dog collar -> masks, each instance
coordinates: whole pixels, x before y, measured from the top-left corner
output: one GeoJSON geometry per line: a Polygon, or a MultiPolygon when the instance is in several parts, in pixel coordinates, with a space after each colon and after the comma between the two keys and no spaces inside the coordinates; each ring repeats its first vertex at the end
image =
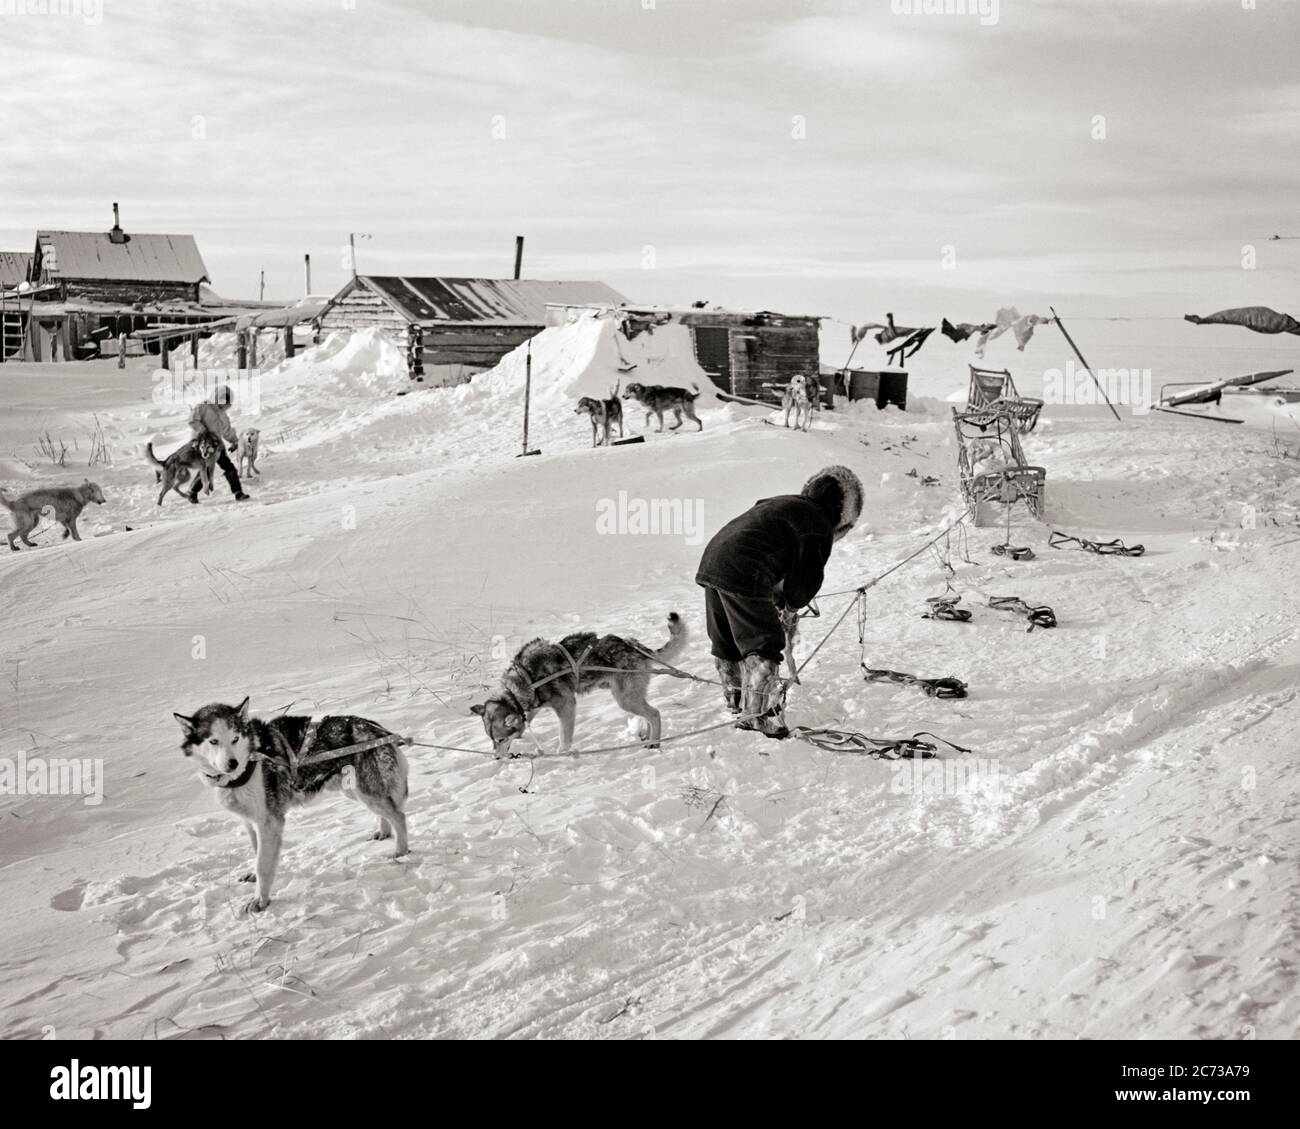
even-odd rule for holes
{"type": "Polygon", "coordinates": [[[217,780],[209,778],[210,783],[215,787],[226,789],[231,789],[241,787],[249,781],[255,770],[257,762],[256,757],[250,756],[244,769],[235,777],[228,780],[217,780]]]}

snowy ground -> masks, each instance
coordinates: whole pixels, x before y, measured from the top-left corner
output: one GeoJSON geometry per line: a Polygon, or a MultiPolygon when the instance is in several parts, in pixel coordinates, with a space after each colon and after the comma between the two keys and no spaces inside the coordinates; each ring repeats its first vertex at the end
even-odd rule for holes
{"type": "MultiPolygon", "coordinates": [[[[955,703],[861,680],[853,619],[824,647],[791,697],[790,723],[837,725],[887,737],[928,729],[975,751],[947,756],[948,776],[722,729],[654,751],[512,761],[421,748],[412,752],[411,856],[396,863],[366,838],[371,817],[340,797],[293,815],[271,910],[240,918],[247,841],[182,760],[173,712],[250,694],[255,712],[358,712],[431,743],[488,748],[469,711],[523,640],[581,629],[628,632],[657,645],[667,611],[681,610],[695,635],[681,664],[712,675],[693,575],[703,538],[758,497],[793,490],[819,465],[844,461],[867,483],[866,520],[834,553],[826,588],[844,589],[886,570],[959,512],[946,395],[963,384],[961,363],[914,383],[914,412],[823,412],[811,436],[763,425],[763,411],[702,400],[705,429],[593,452],[588,424],[541,366],[533,437],[543,456],[518,460],[517,372],[458,389],[398,396],[394,360],[373,342],[351,342],[270,373],[258,419],[267,448],[251,505],[235,506],[223,484],[197,508],[172,497],[159,512],[143,442],[168,450],[185,435],[183,411],[151,402],[149,373],[97,365],[0,367],[0,486],[9,491],[91,475],[110,498],[81,524],[99,535],[0,558],[0,756],[103,758],[106,798],[0,796],[0,1034],[137,1037],[326,1036],[1291,1037],[1297,1032],[1297,851],[1300,463],[1278,457],[1270,428],[1058,410],[1024,441],[1031,460],[1048,468],[1049,523],[1017,519],[1011,540],[1034,547],[1037,560],[1012,564],[988,552],[1004,531],[988,526],[948,545],[971,625],[924,621],[924,597],[945,591],[938,559],[926,555],[871,591],[866,631],[867,665],[966,679],[972,696],[955,703]],[[702,504],[702,530],[660,536],[601,532],[596,515],[620,495],[702,504]],[[1146,544],[1139,560],[1048,550],[1049,528],[1146,544]],[[989,594],[1051,604],[1061,626],[1027,634],[1021,620],[981,608],[989,594]],[[45,431],[79,447],[61,472],[32,449],[45,431]],[[113,465],[83,466],[94,411],[105,428],[113,465]]],[[[669,735],[718,721],[713,690],[664,678],[652,689],[669,735]]],[[[626,741],[622,717],[606,697],[591,696],[579,707],[579,749],[626,741]]],[[[845,604],[829,598],[801,644],[806,655],[845,604]]],[[[536,735],[553,748],[554,719],[540,718],[536,735]]]]}

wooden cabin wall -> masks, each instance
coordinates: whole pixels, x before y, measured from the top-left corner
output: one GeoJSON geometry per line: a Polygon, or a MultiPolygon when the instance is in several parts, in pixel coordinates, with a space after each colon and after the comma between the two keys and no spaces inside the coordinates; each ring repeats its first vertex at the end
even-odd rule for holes
{"type": "Polygon", "coordinates": [[[408,323],[391,305],[369,290],[358,288],[341,300],[329,307],[320,322],[322,332],[353,331],[369,328],[379,328],[399,334],[404,348],[408,323]]]}
{"type": "Polygon", "coordinates": [[[174,301],[194,303],[199,302],[199,285],[186,283],[67,279],[62,281],[62,293],[64,300],[90,301],[121,306],[128,306],[141,302],[149,304],[165,301],[174,301]]]}
{"type": "Polygon", "coordinates": [[[424,331],[424,356],[426,365],[462,364],[484,369],[492,367],[510,352],[540,331],[541,327],[504,327],[486,325],[478,327],[464,326],[442,328],[426,327],[424,331]]]}
{"type": "Polygon", "coordinates": [[[752,315],[722,311],[701,311],[681,314],[678,320],[693,327],[726,328],[729,332],[731,383],[730,392],[753,399],[780,400],[780,392],[762,388],[763,384],[785,385],[796,375],[805,374],[817,375],[820,367],[818,319],[805,317],[791,317],[775,314],[752,315]]]}

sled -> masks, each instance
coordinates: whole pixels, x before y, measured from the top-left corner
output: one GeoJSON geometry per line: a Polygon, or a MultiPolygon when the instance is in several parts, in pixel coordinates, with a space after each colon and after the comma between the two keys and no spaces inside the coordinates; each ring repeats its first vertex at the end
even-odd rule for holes
{"type": "Polygon", "coordinates": [[[1014,421],[1020,434],[1027,434],[1035,427],[1044,404],[1043,400],[1021,397],[1017,390],[1009,370],[990,370],[971,365],[967,402],[968,410],[973,411],[984,409],[1005,411],[1014,421]]]}
{"type": "Polygon", "coordinates": [[[996,401],[987,407],[962,413],[953,407],[953,419],[958,442],[958,460],[960,483],[964,499],[972,509],[976,527],[983,525],[983,502],[1010,505],[1022,500],[1035,518],[1042,519],[1045,505],[1045,468],[1028,464],[1019,440],[1020,428],[1016,419],[1007,409],[1005,401],[996,401]],[[982,472],[976,467],[982,458],[980,447],[991,448],[991,453],[1001,459],[1002,464],[982,472]]]}

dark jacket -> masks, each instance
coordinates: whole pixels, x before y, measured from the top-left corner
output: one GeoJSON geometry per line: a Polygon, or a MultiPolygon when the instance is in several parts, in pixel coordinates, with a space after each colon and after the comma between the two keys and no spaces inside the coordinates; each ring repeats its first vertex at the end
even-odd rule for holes
{"type": "Polygon", "coordinates": [[[762,500],[719,530],[705,548],[695,582],[743,598],[773,598],[777,583],[783,584],[785,604],[795,608],[804,608],[820,589],[833,544],[834,522],[823,507],[800,495],[785,495],[762,500]]]}

